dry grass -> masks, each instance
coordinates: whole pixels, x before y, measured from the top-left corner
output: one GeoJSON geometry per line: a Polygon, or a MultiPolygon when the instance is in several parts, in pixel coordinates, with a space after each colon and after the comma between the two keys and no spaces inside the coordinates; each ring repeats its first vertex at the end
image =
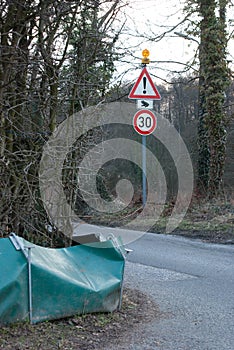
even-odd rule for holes
{"type": "Polygon", "coordinates": [[[6,326],[0,328],[0,349],[9,350],[25,350],[29,349],[38,350],[56,350],[60,349],[67,350],[101,350],[110,343],[119,342],[120,337],[123,337],[126,332],[140,326],[140,325],[158,317],[163,317],[157,306],[149,297],[136,290],[124,289],[122,310],[110,313],[87,314],[54,321],[49,321],[34,325],[27,323],[22,323],[6,326]]]}

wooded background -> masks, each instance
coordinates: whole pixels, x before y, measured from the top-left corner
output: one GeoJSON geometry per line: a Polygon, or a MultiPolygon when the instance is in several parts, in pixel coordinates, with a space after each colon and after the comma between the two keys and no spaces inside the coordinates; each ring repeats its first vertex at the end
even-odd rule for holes
{"type": "MultiPolygon", "coordinates": [[[[87,106],[106,101],[124,100],[131,86],[125,82],[122,86],[113,85],[111,80],[115,69],[115,63],[123,58],[122,50],[118,45],[119,38],[124,27],[123,11],[127,11],[127,3],[119,0],[111,1],[86,0],[74,1],[41,0],[29,1],[25,0],[11,1],[1,0],[0,5],[0,50],[0,197],[1,201],[0,212],[1,235],[5,235],[11,230],[43,245],[63,244],[64,238],[59,234],[46,214],[41,201],[38,180],[38,169],[43,146],[60,122],[72,114],[87,106]]],[[[227,54],[227,43],[234,34],[227,32],[226,19],[226,12],[231,3],[226,0],[198,0],[188,2],[184,11],[186,20],[198,14],[197,19],[189,22],[190,26],[184,28],[186,35],[195,35],[199,40],[199,50],[193,64],[199,63],[199,68],[193,75],[186,73],[174,76],[169,84],[165,84],[158,87],[163,99],[157,105],[157,111],[170,120],[184,138],[193,159],[196,176],[196,191],[208,194],[209,199],[224,192],[223,178],[229,195],[233,190],[233,105],[234,101],[233,88],[233,74],[228,67],[227,54]],[[228,143],[226,138],[228,129],[228,143]]],[[[90,145],[100,142],[103,133],[99,130],[91,133],[78,141],[65,166],[64,186],[75,206],[79,205],[73,191],[76,186],[76,169],[72,165],[75,157],[81,158],[90,145]]],[[[106,182],[103,175],[99,183],[106,182]]],[[[100,185],[102,190],[108,186],[100,185]]]]}

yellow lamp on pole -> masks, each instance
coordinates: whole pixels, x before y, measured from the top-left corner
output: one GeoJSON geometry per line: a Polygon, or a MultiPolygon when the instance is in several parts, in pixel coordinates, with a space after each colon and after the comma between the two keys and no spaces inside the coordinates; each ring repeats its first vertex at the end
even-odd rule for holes
{"type": "Polygon", "coordinates": [[[150,53],[148,49],[144,49],[142,52],[142,64],[149,64],[150,61],[148,57],[149,57],[150,53]]]}

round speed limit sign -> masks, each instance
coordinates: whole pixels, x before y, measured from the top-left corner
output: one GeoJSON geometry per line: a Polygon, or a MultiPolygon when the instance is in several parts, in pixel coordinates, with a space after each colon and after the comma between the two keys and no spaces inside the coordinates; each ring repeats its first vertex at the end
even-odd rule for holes
{"type": "Polygon", "coordinates": [[[152,133],[155,129],[157,124],[157,119],[155,115],[152,111],[148,110],[140,110],[134,115],[133,122],[133,126],[134,128],[139,134],[144,135],[148,135],[152,133]]]}

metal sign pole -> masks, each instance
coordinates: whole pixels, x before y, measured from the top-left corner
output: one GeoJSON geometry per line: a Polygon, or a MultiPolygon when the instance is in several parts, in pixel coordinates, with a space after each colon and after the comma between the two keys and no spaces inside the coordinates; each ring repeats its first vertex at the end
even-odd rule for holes
{"type": "Polygon", "coordinates": [[[148,72],[145,66],[150,63],[149,56],[150,52],[146,49],[142,51],[142,69],[141,73],[133,87],[130,92],[128,96],[131,99],[136,99],[138,100],[137,104],[138,108],[145,108],[135,113],[133,120],[133,127],[138,133],[142,135],[142,204],[144,209],[147,199],[147,187],[146,158],[146,136],[152,133],[156,127],[157,123],[157,119],[153,112],[149,110],[153,108],[153,104],[152,100],[160,100],[161,97],[148,72]]]}
{"type": "Polygon", "coordinates": [[[145,206],[147,197],[146,184],[146,180],[147,176],[146,171],[146,136],[144,135],[142,135],[142,201],[143,209],[145,206]]]}

